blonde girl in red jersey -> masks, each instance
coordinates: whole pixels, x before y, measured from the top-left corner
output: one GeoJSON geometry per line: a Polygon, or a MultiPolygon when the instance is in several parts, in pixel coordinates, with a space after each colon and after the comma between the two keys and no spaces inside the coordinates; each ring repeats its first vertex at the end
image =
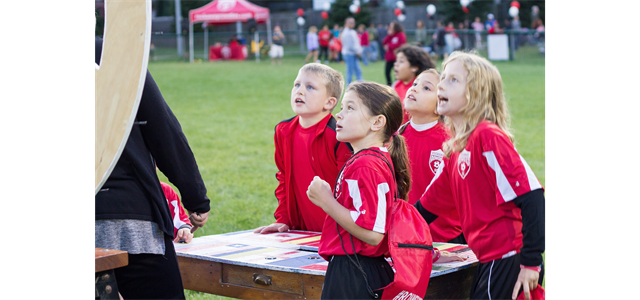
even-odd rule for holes
{"type": "MultiPolygon", "coordinates": [[[[376,298],[375,294],[381,295],[380,289],[393,281],[394,272],[383,257],[388,251],[387,233],[389,229],[389,212],[397,189],[401,198],[405,199],[411,186],[405,144],[403,136],[395,134],[402,123],[403,114],[400,100],[392,88],[371,82],[357,82],[350,85],[342,98],[341,111],[336,115],[337,123],[337,140],[351,143],[355,153],[340,172],[334,193],[328,183],[316,176],[311,183],[307,193],[311,201],[323,209],[328,215],[325,221],[318,253],[329,262],[322,293],[321,299],[359,299],[376,298]],[[391,162],[393,170],[384,161],[391,162]]],[[[437,262],[443,262],[464,259],[456,255],[443,253],[437,262]]]]}
{"type": "Polygon", "coordinates": [[[544,235],[544,196],[542,187],[524,158],[518,154],[513,144],[513,137],[510,131],[510,117],[503,91],[501,77],[497,68],[484,58],[471,53],[455,52],[443,63],[443,70],[438,88],[438,112],[446,117],[446,123],[451,132],[452,138],[444,144],[443,150],[448,161],[441,165],[425,193],[424,209],[436,217],[443,213],[438,207],[438,202],[453,200],[459,213],[462,229],[469,245],[480,261],[471,289],[470,299],[515,299],[522,287],[526,299],[530,299],[530,292],[542,283],[544,273],[542,254],[545,248],[544,235]]]}

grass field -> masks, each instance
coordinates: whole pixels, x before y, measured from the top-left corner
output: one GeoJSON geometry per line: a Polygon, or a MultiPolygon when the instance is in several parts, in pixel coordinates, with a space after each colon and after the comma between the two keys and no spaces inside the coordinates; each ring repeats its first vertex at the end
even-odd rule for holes
{"type": "MultiPolygon", "coordinates": [[[[277,170],[274,161],[273,128],[281,120],[294,116],[290,104],[291,86],[305,57],[298,55],[290,55],[284,58],[282,65],[271,65],[270,60],[235,62],[207,62],[190,64],[182,62],[151,62],[148,67],[167,102],[180,122],[196,158],[211,201],[211,211],[207,225],[196,232],[195,237],[249,229],[272,223],[277,201],[273,195],[277,182],[274,175],[277,170]]],[[[518,151],[527,161],[544,187],[545,179],[545,58],[537,53],[537,48],[521,48],[516,54],[516,61],[494,62],[501,72],[512,118],[512,127],[518,151]]],[[[384,62],[378,62],[362,67],[365,80],[384,83],[384,62]]],[[[186,290],[187,299],[217,299],[221,297],[186,290]]],[[[345,74],[345,65],[333,63],[332,67],[345,74]]],[[[163,175],[159,174],[161,181],[169,182],[163,175]]]]}

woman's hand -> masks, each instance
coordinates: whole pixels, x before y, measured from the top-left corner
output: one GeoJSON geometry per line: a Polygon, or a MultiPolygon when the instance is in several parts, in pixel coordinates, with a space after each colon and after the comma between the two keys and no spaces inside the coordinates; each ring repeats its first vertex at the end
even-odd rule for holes
{"type": "Polygon", "coordinates": [[[284,232],[289,230],[289,226],[287,224],[281,223],[274,223],[272,224],[267,226],[263,226],[258,228],[253,231],[255,233],[259,233],[264,234],[272,232],[284,232]]]}

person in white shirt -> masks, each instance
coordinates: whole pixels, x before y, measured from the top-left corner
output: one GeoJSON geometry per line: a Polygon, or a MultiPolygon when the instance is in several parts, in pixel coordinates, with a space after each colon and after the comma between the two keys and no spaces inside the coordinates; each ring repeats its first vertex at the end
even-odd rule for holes
{"type": "Polygon", "coordinates": [[[354,30],[355,26],[355,21],[353,17],[348,17],[345,21],[345,26],[341,34],[342,50],[341,52],[346,65],[346,85],[350,84],[354,71],[357,81],[363,81],[362,72],[358,59],[362,53],[362,49],[359,38],[356,31],[354,30]]]}

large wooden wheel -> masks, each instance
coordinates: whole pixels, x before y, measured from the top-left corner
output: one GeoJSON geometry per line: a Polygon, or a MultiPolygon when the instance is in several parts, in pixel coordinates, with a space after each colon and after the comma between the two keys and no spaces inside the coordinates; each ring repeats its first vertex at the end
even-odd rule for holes
{"type": "Polygon", "coordinates": [[[105,5],[105,29],[103,37],[103,48],[100,64],[96,65],[95,76],[95,194],[99,191],[115,166],[124,148],[133,124],[143,90],[148,61],[151,30],[151,0],[106,0],[105,5]]]}

